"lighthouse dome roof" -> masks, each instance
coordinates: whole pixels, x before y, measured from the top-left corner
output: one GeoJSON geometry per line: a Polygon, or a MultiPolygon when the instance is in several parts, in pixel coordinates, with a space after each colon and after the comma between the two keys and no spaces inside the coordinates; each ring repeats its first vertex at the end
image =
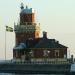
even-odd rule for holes
{"type": "Polygon", "coordinates": [[[34,13],[34,9],[32,8],[28,8],[28,6],[26,6],[26,8],[21,10],[21,13],[24,13],[29,14],[34,13]]]}

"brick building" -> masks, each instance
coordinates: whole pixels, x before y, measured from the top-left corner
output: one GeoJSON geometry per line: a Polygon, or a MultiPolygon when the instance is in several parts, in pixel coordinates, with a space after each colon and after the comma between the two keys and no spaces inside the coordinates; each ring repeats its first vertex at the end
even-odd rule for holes
{"type": "Polygon", "coordinates": [[[23,3],[21,6],[20,19],[20,23],[18,25],[14,25],[15,31],[16,41],[16,45],[13,50],[13,58],[16,59],[30,60],[31,59],[37,59],[52,58],[67,58],[67,47],[59,43],[59,41],[57,41],[54,39],[48,39],[47,36],[47,32],[43,32],[43,37],[41,37],[39,36],[40,32],[40,25],[35,22],[35,13],[33,9],[32,8],[28,8],[27,5],[25,9],[23,3]]]}

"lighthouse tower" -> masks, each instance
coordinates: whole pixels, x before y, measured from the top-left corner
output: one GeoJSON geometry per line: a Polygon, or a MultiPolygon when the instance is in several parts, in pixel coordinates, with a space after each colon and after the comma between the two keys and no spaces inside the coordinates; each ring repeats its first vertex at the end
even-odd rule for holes
{"type": "Polygon", "coordinates": [[[34,9],[30,8],[29,9],[27,5],[25,9],[23,4],[21,4],[21,8],[20,17],[20,22],[16,25],[14,25],[15,34],[16,38],[16,44],[18,44],[25,41],[25,40],[30,39],[39,38],[40,29],[40,25],[35,22],[35,14],[34,9]]]}

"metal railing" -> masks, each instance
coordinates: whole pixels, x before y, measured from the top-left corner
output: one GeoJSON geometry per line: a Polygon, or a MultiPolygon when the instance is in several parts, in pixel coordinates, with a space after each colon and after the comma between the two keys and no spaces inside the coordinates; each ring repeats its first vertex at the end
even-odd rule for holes
{"type": "Polygon", "coordinates": [[[17,59],[18,60],[14,59],[16,60],[12,60],[11,62],[21,64],[69,64],[74,63],[69,59],[55,59],[45,60],[37,61],[33,60],[35,61],[29,60],[29,61],[17,59]]]}
{"type": "Polygon", "coordinates": [[[11,64],[11,63],[22,64],[72,64],[73,63],[74,65],[75,61],[75,60],[73,61],[70,59],[61,59],[58,58],[54,59],[44,59],[40,61],[35,59],[33,60],[27,60],[29,61],[25,60],[19,59],[5,60],[0,62],[0,64],[6,63],[11,64]]]}
{"type": "Polygon", "coordinates": [[[27,22],[25,22],[21,24],[25,25],[37,25],[37,23],[27,22]]]}
{"type": "Polygon", "coordinates": [[[35,30],[39,31],[40,29],[41,28],[37,25],[15,25],[14,27],[14,31],[17,32],[22,32],[31,31],[35,31],[35,30]]]}

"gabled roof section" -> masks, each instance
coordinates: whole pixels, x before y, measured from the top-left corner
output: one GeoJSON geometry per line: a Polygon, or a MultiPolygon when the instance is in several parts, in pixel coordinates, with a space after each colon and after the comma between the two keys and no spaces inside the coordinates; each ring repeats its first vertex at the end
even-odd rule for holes
{"type": "Polygon", "coordinates": [[[67,48],[67,47],[59,43],[59,41],[57,41],[54,39],[42,38],[38,38],[36,39],[29,39],[24,42],[25,43],[20,43],[19,45],[14,48],[15,49],[19,50],[29,48],[67,48]]]}
{"type": "Polygon", "coordinates": [[[59,42],[54,39],[43,38],[33,47],[36,48],[67,48],[67,47],[61,44],[59,44],[59,42]]]}

